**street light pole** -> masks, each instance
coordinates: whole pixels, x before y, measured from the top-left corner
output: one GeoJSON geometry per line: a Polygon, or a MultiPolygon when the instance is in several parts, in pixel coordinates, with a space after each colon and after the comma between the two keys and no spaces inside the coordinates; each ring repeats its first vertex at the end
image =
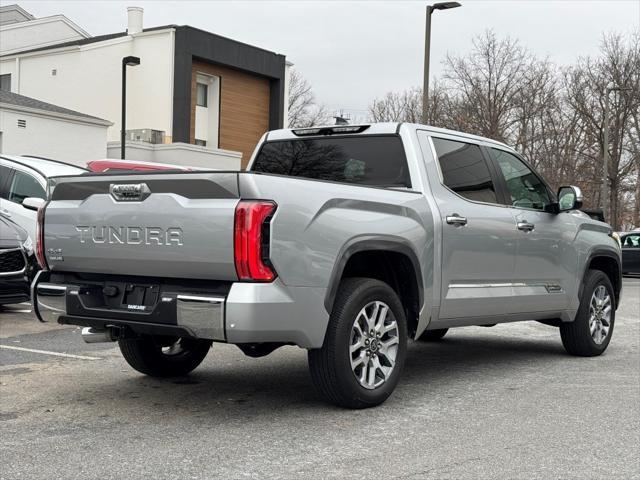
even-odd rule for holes
{"type": "Polygon", "coordinates": [[[457,2],[440,2],[426,7],[425,41],[424,62],[423,85],[422,118],[422,123],[426,125],[428,118],[428,100],[429,78],[430,48],[431,34],[431,19],[433,11],[438,10],[444,10],[459,7],[462,5],[457,2]]]}
{"type": "Polygon", "coordinates": [[[424,63],[423,90],[422,113],[422,124],[428,124],[428,104],[429,74],[430,52],[431,26],[431,20],[433,8],[430,4],[426,8],[426,21],[425,40],[424,63]]]}
{"type": "Polygon", "coordinates": [[[127,66],[136,66],[140,64],[140,57],[128,56],[122,59],[122,93],[121,97],[122,101],[121,112],[121,159],[125,159],[125,149],[126,127],[126,72],[127,66]]]}

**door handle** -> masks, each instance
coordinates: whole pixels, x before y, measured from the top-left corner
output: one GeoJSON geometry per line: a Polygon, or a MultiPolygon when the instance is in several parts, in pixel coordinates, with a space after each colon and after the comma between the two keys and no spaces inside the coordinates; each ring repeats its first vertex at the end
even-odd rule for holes
{"type": "Polygon", "coordinates": [[[522,231],[529,232],[534,230],[535,226],[534,224],[524,221],[522,222],[518,222],[517,224],[517,228],[522,231]]]}
{"type": "Polygon", "coordinates": [[[467,223],[467,218],[461,216],[456,213],[452,214],[454,215],[446,216],[446,223],[451,225],[462,226],[466,225],[467,223]]]}
{"type": "Polygon", "coordinates": [[[11,214],[9,210],[3,209],[1,211],[0,209],[0,213],[2,213],[5,217],[10,218],[11,216],[11,214]]]}

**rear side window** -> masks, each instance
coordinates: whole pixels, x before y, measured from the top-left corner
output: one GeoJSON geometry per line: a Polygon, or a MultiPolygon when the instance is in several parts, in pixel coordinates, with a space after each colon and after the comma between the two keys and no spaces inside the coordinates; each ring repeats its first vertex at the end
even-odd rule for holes
{"type": "Polygon", "coordinates": [[[443,177],[443,181],[446,186],[457,194],[470,200],[491,203],[498,203],[495,189],[489,169],[478,145],[436,138],[432,138],[437,154],[443,177]]]}
{"type": "Polygon", "coordinates": [[[396,136],[369,136],[363,135],[351,137],[328,137],[267,142],[262,147],[258,154],[251,170],[257,172],[382,187],[411,187],[407,161],[401,139],[396,136]]]}

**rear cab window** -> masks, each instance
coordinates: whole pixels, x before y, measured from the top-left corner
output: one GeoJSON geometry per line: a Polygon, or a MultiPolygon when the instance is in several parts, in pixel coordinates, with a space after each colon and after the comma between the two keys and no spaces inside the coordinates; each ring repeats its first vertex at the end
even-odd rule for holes
{"type": "Polygon", "coordinates": [[[401,138],[396,135],[359,135],[355,136],[334,136],[268,141],[263,144],[250,171],[256,172],[377,187],[402,187],[411,188],[411,183],[407,160],[401,138]]]}

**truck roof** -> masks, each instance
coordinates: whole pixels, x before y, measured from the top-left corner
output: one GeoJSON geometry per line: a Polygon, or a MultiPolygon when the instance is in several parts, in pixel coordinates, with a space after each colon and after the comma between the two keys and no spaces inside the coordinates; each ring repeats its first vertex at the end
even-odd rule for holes
{"type": "MultiPolygon", "coordinates": [[[[418,124],[399,122],[385,122],[383,123],[360,124],[354,125],[333,125],[303,128],[284,129],[269,131],[265,140],[280,140],[309,137],[314,136],[315,130],[323,130],[336,129],[335,134],[363,135],[390,134],[398,133],[401,127],[416,130],[424,130],[435,133],[439,133],[456,136],[477,142],[491,143],[503,147],[512,148],[501,142],[488,138],[458,131],[418,124]],[[340,129],[352,127],[353,132],[345,132],[340,129]],[[362,131],[357,131],[358,127],[362,127],[362,131]]],[[[323,135],[323,133],[318,133],[318,135],[323,135]]]]}

